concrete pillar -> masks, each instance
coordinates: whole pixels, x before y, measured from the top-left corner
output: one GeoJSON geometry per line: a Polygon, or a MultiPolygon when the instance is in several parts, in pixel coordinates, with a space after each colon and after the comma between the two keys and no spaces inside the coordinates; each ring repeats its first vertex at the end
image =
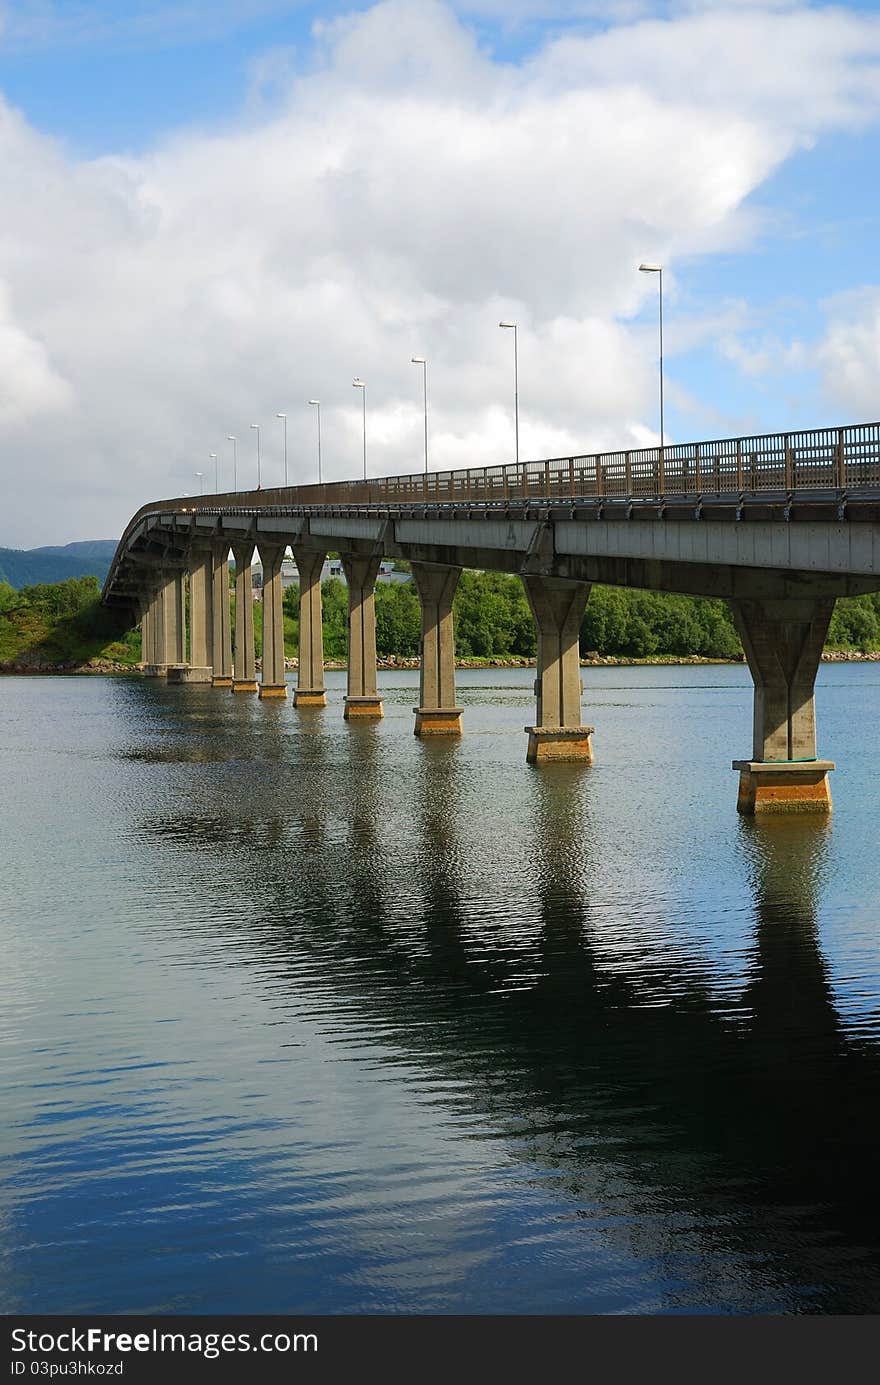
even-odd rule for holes
{"type": "Polygon", "coordinates": [[[348,600],[349,604],[347,638],[348,667],[344,717],[348,719],[355,717],[381,718],[384,714],[377,689],[375,606],[375,583],[381,559],[377,557],[366,558],[342,555],[342,563],[348,586],[348,600]]]}
{"type": "Polygon", "coordinates": [[[529,735],[527,760],[532,763],[548,760],[592,761],[591,735],[594,727],[581,725],[581,691],[579,649],[579,631],[591,585],[548,577],[524,574],[522,578],[527,598],[537,629],[537,674],[535,685],[537,704],[537,724],[526,729],[529,735]]]}
{"type": "Polygon", "coordinates": [[[326,554],[294,546],[293,553],[299,575],[300,588],[299,605],[299,640],[297,686],[293,702],[298,706],[324,706],[326,702],[324,676],[321,576],[326,554]]]}
{"type": "Polygon", "coordinates": [[[754,684],[753,759],[733,762],[740,775],[738,810],[745,814],[772,812],[830,812],[831,798],[827,775],[836,766],[830,761],[817,759],[814,695],[815,678],[834,605],[834,598],[814,599],[731,600],[734,621],[745,651],[754,684]]]}
{"type": "Polygon", "coordinates": [[[212,664],[213,672],[212,685],[216,687],[231,688],[233,681],[232,646],[230,617],[229,548],[224,545],[213,550],[211,555],[212,587],[212,649],[213,653],[212,664]]]}
{"type": "Polygon", "coordinates": [[[152,677],[164,676],[166,672],[164,614],[164,598],[165,592],[164,583],[160,579],[160,584],[150,593],[148,611],[148,637],[145,655],[145,675],[152,677]]]}
{"type": "Polygon", "coordinates": [[[152,661],[150,654],[151,634],[151,613],[152,607],[150,595],[145,595],[141,602],[141,619],[140,623],[141,637],[141,656],[140,663],[141,669],[145,670],[152,661]]]}
{"type": "Polygon", "coordinates": [[[253,543],[234,545],[233,552],[236,568],[235,589],[236,607],[233,688],[233,692],[257,692],[254,637],[252,575],[253,543]]]}
{"type": "Polygon", "coordinates": [[[189,571],[190,615],[190,651],[189,668],[181,681],[207,683],[212,681],[212,663],[213,625],[212,612],[213,596],[212,587],[211,554],[206,550],[196,552],[191,559],[189,571]]]}
{"type": "Polygon", "coordinates": [[[462,709],[455,705],[455,655],[453,621],[453,600],[461,573],[461,567],[432,565],[413,562],[412,567],[413,581],[419,596],[421,608],[420,676],[420,704],[415,710],[414,735],[462,735],[462,709]]]}
{"type": "Polygon", "coordinates": [[[281,571],[285,550],[284,546],[260,543],[259,549],[263,571],[262,602],[263,617],[262,656],[262,673],[259,694],[261,698],[285,698],[287,694],[285,675],[285,665],[281,571]]]}
{"type": "Polygon", "coordinates": [[[163,592],[164,632],[164,657],[162,661],[168,665],[182,665],[186,663],[186,582],[184,570],[177,570],[169,575],[166,579],[163,592]]]}

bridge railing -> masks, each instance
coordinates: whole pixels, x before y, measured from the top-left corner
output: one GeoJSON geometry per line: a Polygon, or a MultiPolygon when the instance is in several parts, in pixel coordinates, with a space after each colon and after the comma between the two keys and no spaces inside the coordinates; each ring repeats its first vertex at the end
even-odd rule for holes
{"type": "Polygon", "coordinates": [[[395,476],[359,482],[346,481],[304,486],[271,492],[275,502],[301,505],[443,503],[462,501],[493,502],[515,499],[632,498],[809,490],[849,491],[880,488],[880,422],[834,428],[713,440],[485,467],[395,476]]]}

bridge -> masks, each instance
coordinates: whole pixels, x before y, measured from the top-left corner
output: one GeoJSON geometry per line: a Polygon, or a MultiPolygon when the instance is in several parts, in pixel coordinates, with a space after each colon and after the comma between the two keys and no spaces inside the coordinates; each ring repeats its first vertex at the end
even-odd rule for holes
{"type": "Polygon", "coordinates": [[[537,630],[536,718],[528,733],[528,761],[592,760],[592,727],[583,723],[578,634],[593,582],[722,598],[729,601],[755,686],[752,757],[738,760],[740,812],[831,811],[828,775],[835,765],[818,756],[813,685],[836,598],[880,590],[880,422],[485,467],[154,501],[140,508],[124,529],[101,598],[141,623],[144,673],[274,698],[286,697],[280,565],[289,546],[300,573],[300,650],[295,705],[304,708],[325,705],[320,574],[328,550],[339,551],[349,591],[346,718],[382,717],[377,681],[374,589],[381,558],[396,557],[410,562],[422,618],[420,691],[414,729],[417,736],[461,735],[462,713],[455,696],[453,597],[463,567],[519,573],[537,630]],[[255,547],[263,565],[263,641],[261,682],[256,679],[251,566],[255,547]],[[230,625],[229,552],[235,560],[235,632],[230,625]]]}

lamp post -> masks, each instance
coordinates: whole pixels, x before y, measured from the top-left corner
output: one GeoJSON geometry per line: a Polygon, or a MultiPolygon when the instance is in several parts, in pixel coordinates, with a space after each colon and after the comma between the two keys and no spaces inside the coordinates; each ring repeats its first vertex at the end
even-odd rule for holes
{"type": "Polygon", "coordinates": [[[218,454],[210,453],[209,458],[214,462],[215,482],[215,493],[219,493],[218,454]]]}
{"type": "Polygon", "coordinates": [[[257,490],[261,489],[261,461],[260,438],[260,424],[253,423],[249,426],[256,431],[257,455],[257,465],[258,479],[257,490]]]}
{"type": "Polygon", "coordinates": [[[227,435],[227,440],[231,441],[233,445],[233,492],[237,491],[237,438],[233,435],[227,435]]]}
{"type": "Polygon", "coordinates": [[[287,441],[287,416],[283,413],[276,413],[276,418],[283,420],[284,454],[284,478],[285,488],[288,484],[288,464],[287,441]]]}
{"type": "Polygon", "coordinates": [[[518,356],[517,323],[513,321],[501,321],[499,327],[513,329],[514,335],[514,364],[515,386],[515,428],[516,462],[519,466],[519,433],[518,410],[518,356]]]}
{"type": "Polygon", "coordinates": [[[316,399],[309,399],[309,404],[316,407],[317,417],[317,447],[318,469],[318,483],[322,485],[322,468],[321,445],[321,427],[320,400],[316,399]]]}
{"type": "Polygon", "coordinates": [[[424,448],[425,470],[426,476],[428,472],[428,415],[427,392],[427,362],[425,357],[412,357],[411,362],[415,364],[421,364],[423,368],[424,424],[424,448]]]}
{"type": "Polygon", "coordinates": [[[366,409],[365,405],[366,389],[366,383],[357,376],[352,382],[353,387],[360,389],[362,393],[363,425],[363,465],[364,479],[366,482],[367,476],[366,443],[366,409]]]}
{"type": "Polygon", "coordinates": [[[203,477],[203,471],[196,471],[195,474],[199,481],[200,489],[200,494],[204,494],[204,487],[202,479],[203,477]]]}
{"type": "Polygon", "coordinates": [[[662,264],[640,263],[639,272],[658,274],[659,282],[659,386],[660,408],[660,445],[662,450],[665,443],[664,416],[664,390],[663,367],[663,308],[662,285],[662,264]]]}

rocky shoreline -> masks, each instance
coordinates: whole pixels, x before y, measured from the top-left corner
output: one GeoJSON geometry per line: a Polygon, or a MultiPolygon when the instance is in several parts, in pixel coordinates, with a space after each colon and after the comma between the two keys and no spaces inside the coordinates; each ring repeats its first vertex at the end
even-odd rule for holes
{"type": "MultiPolygon", "coordinates": [[[[105,659],[92,659],[84,663],[45,663],[20,657],[0,663],[0,675],[39,675],[137,674],[140,667],[105,659]]],[[[678,656],[659,656],[639,658],[605,655],[592,652],[580,660],[581,667],[611,666],[622,667],[657,666],[721,665],[745,662],[743,655],[735,659],[710,658],[698,655],[678,656]]],[[[458,669],[495,669],[536,667],[536,658],[511,656],[494,659],[460,658],[455,661],[458,669]]],[[[822,652],[821,662],[880,662],[880,651],[834,650],[822,652]]],[[[418,670],[420,663],[418,657],[390,656],[377,661],[381,671],[418,670]]],[[[345,670],[345,660],[325,660],[325,670],[345,670]]],[[[298,659],[287,658],[284,667],[289,671],[298,669],[298,659]]]]}

